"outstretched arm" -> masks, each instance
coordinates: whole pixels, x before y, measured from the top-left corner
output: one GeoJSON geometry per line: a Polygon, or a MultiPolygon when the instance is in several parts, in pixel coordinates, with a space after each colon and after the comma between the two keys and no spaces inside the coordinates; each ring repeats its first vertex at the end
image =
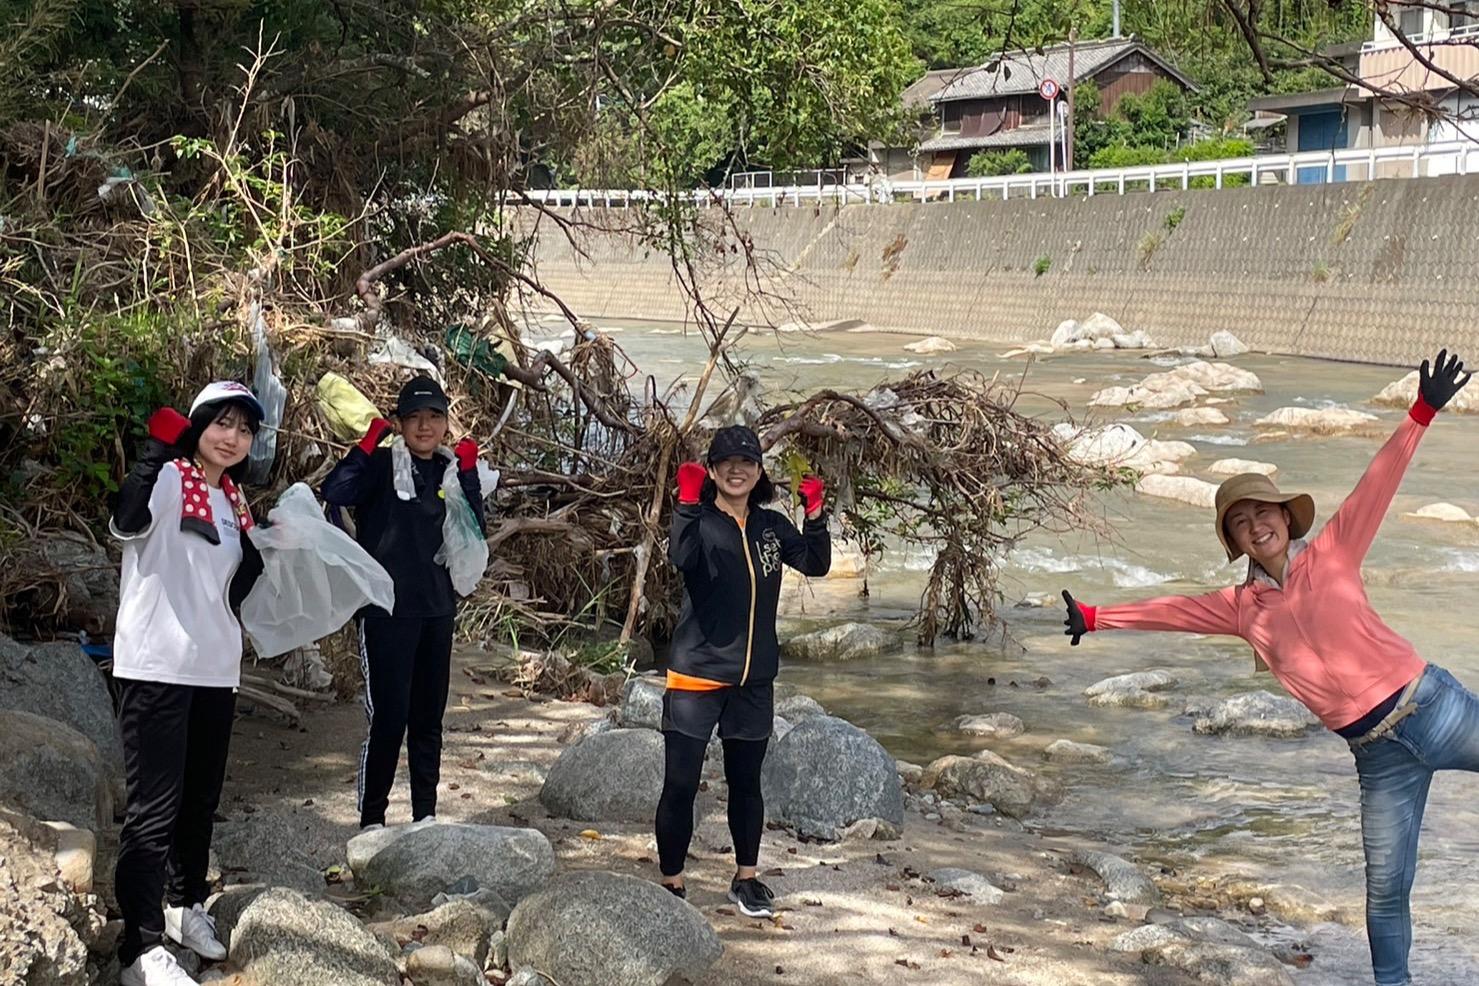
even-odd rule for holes
{"type": "Polygon", "coordinates": [[[1419,371],[1419,396],[1406,417],[1377,454],[1353,490],[1316,539],[1317,545],[1343,552],[1352,564],[1359,565],[1369,550],[1420,441],[1435,414],[1468,382],[1470,375],[1463,372],[1463,362],[1442,350],[1430,371],[1429,361],[1424,360],[1419,371]]]}
{"type": "Polygon", "coordinates": [[[1120,629],[1174,631],[1239,636],[1236,587],[1228,587],[1210,593],[1193,596],[1169,596],[1110,606],[1095,607],[1081,604],[1064,589],[1063,595],[1068,611],[1065,634],[1072,637],[1071,643],[1076,645],[1083,634],[1099,630],[1120,629]]]}

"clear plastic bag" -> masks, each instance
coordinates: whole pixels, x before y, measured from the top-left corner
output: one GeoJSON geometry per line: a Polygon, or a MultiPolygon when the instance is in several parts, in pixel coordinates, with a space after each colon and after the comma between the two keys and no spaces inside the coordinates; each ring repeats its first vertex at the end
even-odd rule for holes
{"type": "Polygon", "coordinates": [[[241,606],[241,623],[259,656],[273,657],[314,642],[338,630],[368,603],[390,612],[394,609],[394,585],[389,573],[345,532],[327,522],[311,490],[303,483],[291,485],[268,515],[273,526],[253,528],[248,535],[263,557],[263,573],[241,606]]]}
{"type": "MultiPolygon", "coordinates": [[[[454,589],[464,598],[473,591],[485,573],[489,558],[488,544],[477,523],[476,517],[462,490],[455,460],[444,473],[442,488],[446,507],[443,528],[443,542],[433,560],[447,567],[454,589]]],[[[481,495],[485,499],[496,490],[500,474],[479,458],[477,466],[481,495]]]]}
{"type": "Polygon", "coordinates": [[[254,393],[265,411],[262,426],[255,436],[247,457],[246,482],[253,485],[266,485],[275,456],[278,429],[282,423],[288,391],[274,371],[273,357],[267,336],[266,323],[258,304],[253,305],[253,328],[255,355],[254,393]]]}

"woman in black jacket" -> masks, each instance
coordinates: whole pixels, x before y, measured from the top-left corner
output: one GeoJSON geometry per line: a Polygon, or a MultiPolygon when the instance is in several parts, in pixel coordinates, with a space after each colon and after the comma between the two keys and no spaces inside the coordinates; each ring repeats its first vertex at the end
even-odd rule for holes
{"type": "Polygon", "coordinates": [[[830,568],[830,542],[823,506],[823,482],[808,476],[799,486],[807,511],[801,533],[782,513],[764,508],[774,497],[774,487],[764,471],[759,437],[745,426],[720,429],[710,446],[707,468],[693,461],[678,468],[678,504],[673,513],[669,558],[683,575],[685,590],[681,614],[674,636],[663,706],[666,772],[655,823],[663,885],[680,897],[686,897],[683,870],[693,828],[693,810],[708,741],[716,726],[723,744],[726,780],[729,788],[728,817],[738,866],[728,896],[747,917],[772,917],[772,891],[757,879],[757,861],[764,821],[760,774],[773,723],[773,684],[780,658],[775,626],[783,565],[811,576],[824,576],[830,568]]]}

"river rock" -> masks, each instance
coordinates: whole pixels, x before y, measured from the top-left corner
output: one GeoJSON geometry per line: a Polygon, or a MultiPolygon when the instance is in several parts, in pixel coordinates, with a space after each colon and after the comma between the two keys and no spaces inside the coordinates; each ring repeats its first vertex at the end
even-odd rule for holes
{"type": "Polygon", "coordinates": [[[1138,330],[1116,334],[1110,337],[1114,348],[1125,350],[1135,350],[1151,348],[1154,344],[1149,334],[1142,330],[1138,330]]]}
{"type": "Polygon", "coordinates": [[[960,716],[954,722],[955,729],[968,735],[1007,739],[1021,735],[1026,729],[1024,722],[1018,717],[1010,713],[998,712],[981,715],[960,716]]]}
{"type": "Polygon", "coordinates": [[[1186,380],[1162,379],[1155,382],[1153,386],[1135,385],[1130,387],[1114,386],[1097,391],[1088,402],[1090,407],[1122,407],[1131,406],[1149,410],[1166,410],[1195,403],[1210,392],[1199,386],[1186,380]]]}
{"type": "Polygon", "coordinates": [[[983,750],[974,757],[949,755],[938,758],[926,768],[918,783],[921,789],[935,792],[941,796],[975,802],[990,802],[998,811],[1016,818],[1024,817],[1038,799],[1039,790],[1036,776],[1031,772],[1013,765],[991,751],[983,750]]]}
{"type": "Polygon", "coordinates": [[[400,974],[385,945],[343,908],[325,901],[312,901],[297,892],[283,888],[270,888],[255,896],[234,922],[229,935],[229,960],[257,983],[285,986],[400,986],[400,974]]]}
{"type": "Polygon", "coordinates": [[[932,336],[907,344],[903,347],[906,351],[921,355],[932,355],[957,351],[958,346],[950,340],[936,336],[932,336]]]}
{"type": "Polygon", "coordinates": [[[1173,500],[1201,508],[1214,508],[1217,485],[1193,477],[1183,476],[1162,475],[1153,473],[1142,476],[1137,482],[1135,488],[1140,494],[1173,500]]]}
{"type": "Polygon", "coordinates": [[[849,544],[839,544],[834,541],[831,558],[831,564],[825,579],[830,580],[849,580],[866,578],[868,571],[867,557],[859,547],[849,544]]]}
{"type": "Polygon", "coordinates": [[[75,729],[51,718],[16,710],[0,710],[0,803],[36,818],[61,820],[81,828],[96,830],[112,822],[112,793],[108,773],[93,742],[75,729]]]}
{"type": "Polygon", "coordinates": [[[1080,338],[1079,324],[1075,319],[1065,319],[1057,326],[1049,338],[1049,344],[1055,349],[1069,346],[1080,338]]]}
{"type": "Polygon", "coordinates": [[[588,821],[649,822],[655,815],[664,777],[664,740],[661,734],[649,729],[616,729],[589,737],[578,744],[565,748],[550,770],[539,795],[540,801],[553,816],[588,821]]]}
{"type": "Polygon", "coordinates": [[[787,720],[794,725],[807,718],[827,715],[825,708],[812,697],[799,693],[782,696],[778,691],[774,704],[774,714],[787,720]]]}
{"type": "Polygon", "coordinates": [[[88,986],[88,947],[97,945],[105,920],[100,904],[92,905],[96,898],[80,898],[58,883],[58,871],[50,848],[42,843],[47,836],[43,826],[33,818],[0,807],[0,981],[37,986],[88,986]]]}
{"type": "MultiPolygon", "coordinates": [[[[91,540],[73,532],[41,535],[38,546],[41,557],[62,577],[64,589],[63,609],[54,617],[61,626],[83,630],[93,635],[106,638],[112,634],[119,605],[120,578],[118,566],[110,560],[104,548],[91,540]]],[[[78,646],[67,644],[73,651],[79,650],[78,646]]]]}
{"type": "MultiPolygon", "coordinates": [[[[581,741],[588,736],[618,728],[614,719],[619,713],[619,709],[613,708],[598,716],[577,720],[566,725],[557,736],[557,741],[563,745],[570,745],[581,741]]],[[[542,776],[538,783],[543,784],[542,776]]]]}
{"type": "Polygon", "coordinates": [[[116,800],[122,798],[123,758],[111,700],[104,676],[75,643],[58,643],[24,647],[0,635],[0,708],[32,713],[50,718],[73,728],[93,742],[108,769],[116,800]]]}
{"type": "Polygon", "coordinates": [[[1208,426],[1218,426],[1228,424],[1230,420],[1227,415],[1216,407],[1194,407],[1180,410],[1173,416],[1173,421],[1179,426],[1185,427],[1208,426]]]}
{"type": "Polygon", "coordinates": [[[894,760],[872,736],[847,721],[827,716],[814,716],[801,721],[769,750],[762,769],[762,788],[768,818],[780,822],[803,837],[836,840],[841,830],[862,819],[879,818],[897,827],[903,826],[904,796],[894,760]]]}
{"type": "Polygon", "coordinates": [[[981,874],[970,870],[950,867],[938,869],[927,874],[927,878],[939,887],[946,888],[970,895],[973,903],[993,905],[1001,902],[1005,896],[1005,892],[992,884],[988,878],[981,874]]]}
{"type": "Polygon", "coordinates": [[[437,823],[410,826],[354,870],[357,883],[378,887],[387,894],[420,907],[467,876],[471,877],[476,889],[491,889],[513,904],[554,875],[554,854],[548,839],[536,830],[484,825],[437,823]]]}
{"type": "Polygon", "coordinates": [[[359,832],[348,840],[346,847],[346,856],[350,870],[357,874],[363,873],[364,868],[372,857],[396,840],[414,831],[434,825],[435,821],[422,821],[414,823],[398,825],[389,825],[382,828],[359,832]]]}
{"type": "Polygon", "coordinates": [[[1159,893],[1153,883],[1132,863],[1111,853],[1086,850],[1075,851],[1072,857],[1073,862],[1092,871],[1103,881],[1107,895],[1111,898],[1130,904],[1142,904],[1153,906],[1159,902],[1159,893]]]}
{"type": "Polygon", "coordinates": [[[1294,981],[1287,969],[1275,956],[1261,948],[1179,939],[1142,951],[1142,961],[1152,965],[1164,965],[1179,969],[1210,986],[1294,986],[1294,981]]]}
{"type": "Polygon", "coordinates": [[[627,681],[617,715],[617,725],[624,728],[661,729],[663,698],[666,688],[664,680],[654,676],[639,676],[627,681]]]}
{"type": "Polygon", "coordinates": [[[1224,890],[1235,900],[1245,905],[1256,898],[1262,900],[1264,908],[1269,912],[1292,924],[1301,925],[1312,925],[1324,923],[1357,924],[1361,923],[1361,915],[1342,908],[1316,892],[1294,884],[1273,884],[1239,881],[1228,885],[1224,890]]]}
{"type": "Polygon", "coordinates": [[[531,967],[525,967],[515,971],[504,986],[556,986],[553,982],[531,967]]]}
{"type": "Polygon", "coordinates": [[[1236,458],[1227,458],[1214,461],[1206,470],[1211,474],[1224,477],[1248,473],[1254,473],[1268,476],[1272,476],[1277,473],[1278,467],[1272,463],[1236,458]]]}
{"type": "Polygon", "coordinates": [[[1212,362],[1197,360],[1167,372],[1174,377],[1192,383],[1212,393],[1262,393],[1264,388],[1256,374],[1222,362],[1212,362]]]}
{"type": "Polygon", "coordinates": [[[481,967],[447,946],[435,944],[424,944],[406,958],[406,974],[415,986],[486,986],[487,982],[481,971],[481,967]]]}
{"type": "Polygon", "coordinates": [[[1085,429],[1077,429],[1071,424],[1064,422],[1054,426],[1052,430],[1055,438],[1065,446],[1068,457],[1074,461],[1086,465],[1121,465],[1147,443],[1147,439],[1135,429],[1127,424],[1116,423],[1101,427],[1085,429]]]}
{"type": "Polygon", "coordinates": [[[1164,945],[1174,941],[1197,941],[1246,947],[1257,947],[1255,940],[1226,921],[1211,916],[1191,916],[1158,924],[1146,925],[1121,934],[1108,944],[1110,951],[1135,952],[1164,945]]]}
{"type": "Polygon", "coordinates": [[[1273,737],[1298,737],[1319,726],[1320,722],[1306,707],[1290,697],[1275,695],[1265,690],[1261,690],[1238,695],[1219,702],[1208,714],[1195,718],[1194,729],[1199,734],[1222,735],[1251,735],[1273,737]]]}
{"type": "Polygon", "coordinates": [[[1441,502],[1424,506],[1413,512],[1401,514],[1404,519],[1425,520],[1455,523],[1473,523],[1475,518],[1471,517],[1466,510],[1453,504],[1445,502],[1441,502]]]}
{"type": "Polygon", "coordinates": [[[507,931],[510,965],[516,968],[530,966],[564,986],[661,986],[677,972],[695,980],[724,953],[720,939],[699,912],[652,881],[611,873],[589,871],[564,873],[520,902],[509,919],[507,931]]]}
{"type": "Polygon", "coordinates": [[[1319,435],[1332,435],[1373,432],[1379,420],[1376,416],[1347,408],[1316,409],[1300,407],[1282,407],[1255,421],[1255,426],[1260,428],[1312,433],[1319,435]]]}
{"type": "Polygon", "coordinates": [[[1176,686],[1179,681],[1169,672],[1157,669],[1116,676],[1102,680],[1086,689],[1083,694],[1089,699],[1089,704],[1101,707],[1163,708],[1169,704],[1169,698],[1159,693],[1176,686]]]}
{"type": "Polygon", "coordinates": [[[1113,318],[1101,312],[1094,312],[1091,316],[1078,324],[1076,339],[1103,339],[1125,334],[1124,328],[1113,318]]]}
{"type": "Polygon", "coordinates": [[[505,905],[501,913],[476,905],[470,898],[454,897],[428,912],[370,926],[371,931],[388,935],[400,942],[416,940],[427,946],[444,946],[459,955],[468,957],[481,969],[488,957],[492,933],[500,928],[510,912],[505,905]]]}
{"type": "Polygon", "coordinates": [[[1143,473],[1162,474],[1170,474],[1178,472],[1182,461],[1195,456],[1197,452],[1196,448],[1189,443],[1177,441],[1148,440],[1130,456],[1118,463],[1143,473]]]}
{"type": "Polygon", "coordinates": [[[1065,739],[1058,739],[1044,749],[1044,756],[1051,762],[1063,764],[1106,764],[1112,762],[1112,753],[1106,748],[1092,744],[1075,742],[1065,739]]]}
{"type": "Polygon", "coordinates": [[[894,639],[890,634],[871,624],[857,623],[847,623],[794,637],[783,644],[782,651],[785,656],[798,659],[822,661],[846,661],[864,659],[882,655],[894,645],[894,639]]]}
{"type": "Polygon", "coordinates": [[[1225,330],[1219,330],[1211,335],[1209,342],[1209,347],[1213,355],[1220,359],[1232,358],[1250,352],[1250,347],[1232,333],[1225,330]]]}
{"type": "Polygon", "coordinates": [[[323,869],[335,861],[333,857],[314,858],[303,847],[310,841],[304,837],[312,826],[311,821],[288,807],[264,807],[254,812],[234,814],[227,820],[216,824],[211,848],[214,862],[221,868],[239,871],[245,881],[290,888],[312,897],[321,896],[325,888],[323,869]]]}
{"type": "MultiPolygon", "coordinates": [[[[1377,405],[1408,409],[1416,401],[1418,394],[1419,374],[1417,370],[1413,370],[1400,379],[1388,385],[1371,399],[1377,405]]],[[[1479,391],[1466,387],[1457,393],[1445,407],[1445,411],[1465,413],[1479,413],[1479,391]]]]}

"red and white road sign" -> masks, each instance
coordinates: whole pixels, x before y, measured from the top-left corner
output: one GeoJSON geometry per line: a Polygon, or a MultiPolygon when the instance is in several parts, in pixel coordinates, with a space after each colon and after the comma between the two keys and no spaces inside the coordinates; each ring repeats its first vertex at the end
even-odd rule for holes
{"type": "Polygon", "coordinates": [[[1050,102],[1056,99],[1060,95],[1061,89],[1057,81],[1048,77],[1041,82],[1038,90],[1041,97],[1045,100],[1050,102]]]}

